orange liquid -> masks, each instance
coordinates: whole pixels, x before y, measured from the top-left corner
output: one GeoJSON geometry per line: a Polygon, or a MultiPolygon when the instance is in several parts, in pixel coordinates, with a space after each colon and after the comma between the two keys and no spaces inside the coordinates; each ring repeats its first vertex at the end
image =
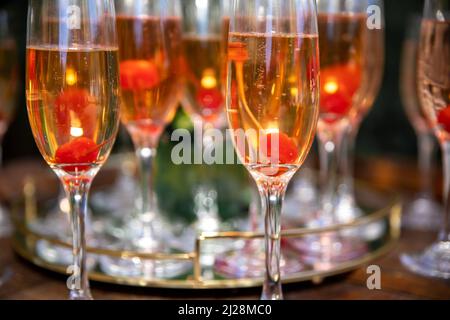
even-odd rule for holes
{"type": "Polygon", "coordinates": [[[254,133],[245,138],[245,145],[235,137],[235,146],[242,162],[252,170],[256,170],[265,175],[278,175],[294,167],[300,166],[306,157],[314,138],[318,115],[319,87],[318,79],[319,71],[318,40],[316,36],[231,33],[230,38],[228,57],[231,64],[230,73],[231,80],[228,92],[227,114],[230,127],[237,133],[241,128],[247,133],[254,133]]]}
{"type": "Polygon", "coordinates": [[[49,48],[29,47],[27,51],[27,75],[26,90],[28,114],[33,134],[38,147],[44,158],[51,166],[70,172],[86,170],[90,167],[102,164],[106,159],[112,147],[118,127],[119,115],[119,93],[117,79],[118,68],[117,49],[103,48],[75,48],[67,50],[62,50],[58,48],[49,48]]]}
{"type": "Polygon", "coordinates": [[[173,18],[162,21],[155,17],[134,17],[118,16],[117,21],[117,26],[119,41],[120,74],[122,93],[122,121],[134,138],[145,140],[158,138],[165,126],[173,119],[180,96],[182,81],[181,32],[179,19],[173,18]]]}
{"type": "Polygon", "coordinates": [[[185,108],[190,115],[199,117],[203,120],[209,122],[215,122],[223,112],[225,99],[223,93],[225,67],[226,65],[226,49],[220,37],[214,37],[204,38],[192,36],[183,38],[186,68],[186,87],[184,101],[185,108]]]}
{"type": "Polygon", "coordinates": [[[225,110],[225,92],[227,57],[227,50],[229,23],[229,18],[224,18],[222,24],[222,36],[208,36],[186,35],[183,39],[185,71],[186,89],[183,104],[186,110],[191,116],[196,117],[203,121],[219,125],[225,110]]]}
{"type": "Polygon", "coordinates": [[[347,14],[318,14],[321,71],[320,110],[320,120],[326,123],[334,123],[341,120],[347,120],[358,117],[361,113],[365,113],[372,104],[375,96],[378,91],[381,78],[383,61],[382,40],[382,30],[369,30],[366,25],[366,15],[362,14],[351,15],[347,14]]]}

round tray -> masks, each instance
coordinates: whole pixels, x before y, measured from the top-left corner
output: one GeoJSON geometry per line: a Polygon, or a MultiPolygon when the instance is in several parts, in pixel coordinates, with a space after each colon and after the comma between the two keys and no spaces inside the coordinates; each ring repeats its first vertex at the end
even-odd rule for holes
{"type": "MultiPolygon", "coordinates": [[[[243,232],[224,232],[202,233],[195,239],[194,251],[170,254],[153,253],[149,254],[127,251],[118,251],[102,248],[88,248],[89,256],[97,258],[103,256],[125,259],[160,260],[167,260],[192,263],[192,268],[184,275],[175,279],[135,277],[111,276],[102,271],[94,262],[89,275],[90,279],[96,281],[131,286],[188,289],[214,289],[239,288],[261,286],[263,278],[225,278],[210,266],[204,266],[201,262],[204,254],[202,248],[212,242],[223,241],[240,242],[263,238],[263,233],[243,232]]],[[[376,236],[369,239],[358,237],[359,241],[367,248],[364,252],[351,259],[336,263],[326,268],[318,268],[314,265],[305,265],[302,271],[283,276],[283,283],[306,281],[320,282],[324,278],[353,270],[371,261],[388,252],[400,235],[401,203],[397,197],[390,197],[388,200],[384,194],[383,206],[378,209],[367,210],[363,216],[349,223],[336,225],[324,228],[306,229],[302,228],[283,230],[281,239],[298,239],[315,236],[319,237],[324,235],[353,233],[375,226],[378,231],[376,236]]],[[[29,226],[28,220],[36,214],[37,207],[32,182],[28,182],[24,188],[24,218],[15,220],[16,231],[13,241],[13,247],[18,254],[27,260],[40,267],[60,273],[66,273],[67,266],[49,261],[43,258],[37,252],[37,244],[44,242],[51,247],[70,249],[70,244],[53,237],[32,230],[29,226]]],[[[299,261],[302,260],[302,252],[297,252],[299,261]]],[[[366,187],[365,190],[374,190],[366,187]]]]}

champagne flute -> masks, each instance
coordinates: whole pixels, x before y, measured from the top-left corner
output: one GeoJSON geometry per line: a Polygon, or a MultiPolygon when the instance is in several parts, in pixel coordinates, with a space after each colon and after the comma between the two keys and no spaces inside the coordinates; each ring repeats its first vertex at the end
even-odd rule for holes
{"type": "Polygon", "coordinates": [[[85,223],[88,193],[93,179],[108,157],[116,137],[119,121],[118,53],[115,24],[114,2],[105,0],[30,0],[28,10],[26,91],[28,115],[34,138],[43,157],[60,179],[69,200],[73,240],[73,265],[67,269],[72,273],[67,283],[70,292],[69,299],[80,300],[92,299],[89,287],[86,258],[85,223]]]}
{"type": "Polygon", "coordinates": [[[224,94],[226,78],[226,59],[229,23],[229,18],[227,14],[227,1],[219,0],[183,0],[183,42],[185,70],[185,90],[182,103],[184,108],[200,131],[202,131],[204,126],[220,128],[225,125],[224,108],[225,99],[224,94]]]}
{"type": "Polygon", "coordinates": [[[450,204],[449,200],[450,186],[450,10],[448,0],[426,0],[423,19],[421,25],[417,71],[418,90],[421,107],[433,129],[440,143],[443,155],[444,177],[444,220],[437,241],[420,253],[414,254],[402,254],[401,259],[405,267],[414,272],[424,275],[446,279],[450,279],[450,204]]]}
{"type": "MultiPolygon", "coordinates": [[[[212,139],[207,135],[209,128],[222,129],[225,124],[225,115],[224,111],[227,58],[227,49],[229,25],[229,1],[217,0],[182,0],[183,14],[183,39],[185,74],[185,90],[182,103],[184,109],[190,117],[194,125],[195,147],[201,154],[203,149],[214,148],[212,139]]],[[[217,191],[213,185],[208,182],[208,167],[202,166],[199,185],[194,190],[195,207],[194,208],[197,219],[195,227],[196,232],[211,232],[220,230],[220,222],[217,201],[217,191]]],[[[244,274],[241,269],[246,269],[249,264],[242,261],[249,258],[253,261],[255,257],[249,257],[247,251],[242,252],[233,250],[232,256],[222,252],[230,249],[226,242],[219,242],[210,242],[203,250],[204,254],[214,253],[215,258],[215,265],[219,261],[219,270],[223,274],[225,270],[235,276],[244,274]]],[[[260,268],[252,268],[251,272],[261,273],[260,268]]]]}
{"type": "MultiPolygon", "coordinates": [[[[379,81],[370,78],[378,79],[381,69],[380,59],[374,52],[380,55],[379,49],[374,51],[373,47],[382,47],[382,38],[380,30],[370,30],[368,26],[368,9],[370,4],[377,4],[378,8],[382,9],[381,2],[368,0],[356,1],[334,0],[318,0],[318,17],[321,71],[320,104],[320,113],[317,136],[319,149],[321,194],[319,215],[307,224],[313,227],[327,226],[340,222],[342,215],[338,217],[337,213],[339,209],[339,183],[338,179],[339,167],[339,159],[344,144],[350,141],[345,135],[352,130],[352,126],[358,123],[372,103],[377,90],[373,89],[379,87],[379,81]]],[[[305,253],[304,259],[319,268],[328,268],[333,265],[360,255],[366,248],[362,242],[354,237],[355,232],[351,232],[345,237],[339,234],[333,233],[317,236],[313,236],[298,240],[292,240],[292,246],[305,253]]],[[[345,211],[347,215],[352,206],[345,211]]],[[[383,27],[381,19],[379,27],[383,27]]]]}
{"type": "MultiPolygon", "coordinates": [[[[184,67],[185,75],[184,92],[182,104],[194,125],[195,147],[201,154],[203,149],[211,148],[213,143],[211,137],[207,135],[209,128],[221,129],[225,125],[224,108],[224,87],[226,80],[226,58],[229,22],[225,12],[226,1],[218,0],[182,0],[183,14],[183,31],[184,67]]],[[[200,171],[201,175],[199,185],[194,189],[195,211],[198,220],[195,227],[196,231],[205,232],[219,231],[220,223],[217,201],[217,190],[208,180],[207,167],[201,167],[200,171]]]]}
{"type": "MultiPolygon", "coordinates": [[[[137,203],[137,211],[134,218],[129,219],[125,239],[120,239],[118,246],[123,249],[154,253],[171,251],[168,243],[171,236],[162,223],[156,195],[153,189],[153,178],[154,162],[160,137],[167,124],[171,122],[176,112],[182,90],[182,58],[180,9],[176,0],[150,0],[136,1],[116,0],[117,24],[119,47],[121,99],[121,121],[127,129],[133,142],[138,164],[139,173],[140,198],[137,203]]],[[[184,271],[183,264],[169,261],[154,261],[135,259],[104,259],[103,267],[105,271],[113,275],[142,276],[150,278],[174,276],[184,271]]]]}
{"type": "MultiPolygon", "coordinates": [[[[383,75],[384,61],[384,31],[383,0],[366,0],[358,2],[363,6],[361,12],[375,14],[369,18],[367,14],[363,23],[372,23],[370,19],[379,19],[380,24],[376,27],[376,21],[373,20],[374,25],[367,27],[363,34],[362,45],[362,66],[365,70],[361,74],[360,90],[361,92],[359,98],[353,101],[354,105],[349,113],[350,120],[341,142],[340,149],[338,168],[341,175],[337,191],[337,206],[335,214],[336,221],[343,223],[349,222],[359,217],[363,214],[363,210],[359,208],[355,200],[353,174],[354,172],[354,153],[355,141],[362,122],[365,117],[370,110],[380,89],[383,75]],[[377,11],[374,10],[379,10],[380,16],[376,17],[377,11]]],[[[319,30],[323,28],[323,34],[325,34],[327,26],[323,25],[319,22],[319,30]]],[[[325,82],[324,87],[326,93],[326,86],[330,85],[325,82]]],[[[370,228],[363,232],[370,232],[370,228]]],[[[356,36],[355,41],[359,41],[356,36]]],[[[346,39],[342,39],[344,43],[346,39]]]]}
{"type": "Polygon", "coordinates": [[[240,159],[257,183],[265,214],[265,231],[266,271],[261,299],[283,299],[280,272],[280,213],[287,185],[292,177],[304,161],[313,142],[319,111],[319,58],[316,5],[314,0],[236,0],[231,14],[228,53],[229,61],[226,104],[228,121],[235,147],[240,159]]]}
{"type": "Polygon", "coordinates": [[[433,198],[432,181],[432,170],[433,158],[436,145],[436,140],[432,129],[426,119],[425,115],[422,111],[420,105],[417,87],[417,63],[419,42],[421,21],[421,16],[416,15],[409,17],[406,37],[403,46],[400,89],[404,108],[406,113],[418,139],[419,163],[419,167],[422,186],[421,190],[404,209],[405,213],[402,218],[402,224],[410,229],[434,230],[438,229],[441,224],[442,218],[442,208],[438,202],[433,198]]]}
{"type": "MultiPolygon", "coordinates": [[[[16,100],[18,71],[17,68],[17,50],[16,43],[9,29],[9,22],[10,18],[9,14],[5,9],[0,12],[0,97],[1,101],[0,108],[0,168],[2,165],[2,142],[14,112],[16,100]]],[[[8,235],[11,231],[11,224],[8,215],[8,209],[2,204],[0,204],[0,238],[8,235]]]]}

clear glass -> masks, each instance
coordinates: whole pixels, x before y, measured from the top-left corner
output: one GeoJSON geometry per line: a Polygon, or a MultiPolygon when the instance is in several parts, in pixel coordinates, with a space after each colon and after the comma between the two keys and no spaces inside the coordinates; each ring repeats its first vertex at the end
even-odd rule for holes
{"type": "Polygon", "coordinates": [[[28,9],[26,91],[28,114],[34,137],[41,154],[60,179],[69,200],[72,231],[73,252],[73,264],[67,269],[71,275],[67,282],[70,300],[85,300],[92,299],[89,286],[86,258],[85,222],[87,211],[87,199],[92,180],[108,157],[116,137],[119,124],[119,93],[118,52],[116,32],[114,2],[105,0],[30,0],[28,9]]]}
{"type": "MultiPolygon", "coordinates": [[[[177,0],[152,0],[134,1],[116,0],[117,24],[119,48],[121,97],[121,120],[130,135],[133,142],[138,166],[140,196],[137,202],[137,209],[133,218],[127,218],[125,238],[119,240],[114,246],[121,249],[148,252],[171,252],[169,242],[172,236],[161,215],[154,187],[154,164],[160,137],[168,123],[172,121],[181,98],[182,88],[182,79],[181,11],[177,0]]],[[[140,276],[150,278],[175,276],[185,271],[182,263],[133,259],[105,259],[101,266],[107,273],[115,275],[140,276]]]]}
{"type": "Polygon", "coordinates": [[[426,119],[425,115],[421,109],[417,89],[417,63],[421,21],[422,17],[419,15],[412,15],[408,20],[406,36],[404,40],[400,73],[401,77],[400,84],[400,90],[403,104],[405,111],[418,139],[418,160],[421,183],[421,190],[405,207],[402,222],[403,226],[411,229],[422,230],[436,230],[440,227],[442,219],[442,207],[433,196],[433,179],[432,168],[437,143],[432,129],[426,119]]]}
{"type": "MultiPolygon", "coordinates": [[[[1,101],[0,110],[0,171],[2,166],[2,156],[3,158],[2,146],[3,138],[13,117],[16,105],[18,77],[17,46],[9,28],[10,13],[5,10],[1,10],[0,13],[0,97],[1,101]]],[[[0,204],[0,238],[10,234],[12,230],[12,225],[10,221],[8,209],[2,204],[0,204]]]]}
{"type": "MultiPolygon", "coordinates": [[[[185,75],[184,92],[182,104],[194,124],[195,144],[194,148],[201,154],[205,150],[213,147],[214,140],[207,135],[209,128],[221,129],[225,126],[224,107],[225,99],[224,94],[226,78],[226,49],[228,37],[229,19],[226,14],[225,0],[206,0],[202,1],[190,0],[181,1],[183,16],[182,28],[183,32],[183,48],[185,75]]],[[[219,231],[220,223],[217,200],[217,191],[208,180],[208,168],[202,167],[200,180],[193,193],[195,201],[195,213],[198,220],[195,227],[197,232],[206,232],[219,231]]]]}
{"type": "MultiPolygon", "coordinates": [[[[353,158],[348,156],[348,151],[353,149],[354,139],[361,120],[370,108],[379,89],[383,69],[384,37],[383,2],[374,0],[353,1],[337,0],[318,0],[318,20],[321,68],[320,113],[317,138],[319,150],[320,170],[319,180],[321,188],[320,208],[318,217],[307,224],[313,227],[326,226],[337,223],[348,222],[361,214],[361,210],[357,208],[354,198],[353,183],[350,172],[353,158]]],[[[346,237],[335,234],[323,241],[315,237],[305,238],[306,243],[298,242],[296,247],[309,248],[307,252],[308,258],[328,267],[351,258],[365,250],[358,239],[353,239],[357,234],[346,237]]]]}
{"type": "Polygon", "coordinates": [[[422,110],[426,116],[427,120],[432,127],[440,143],[443,157],[444,185],[443,191],[444,199],[444,218],[437,241],[420,253],[402,255],[401,259],[405,267],[412,271],[423,275],[446,279],[450,278],[450,181],[450,75],[450,14],[449,1],[433,0],[425,0],[424,13],[421,25],[421,33],[417,66],[417,78],[420,103],[422,110]]]}
{"type": "MultiPolygon", "coordinates": [[[[246,240],[241,248],[234,248],[230,251],[219,255],[215,253],[215,270],[221,275],[230,278],[262,278],[265,274],[265,257],[264,242],[259,239],[246,240]]],[[[264,228],[263,218],[264,214],[260,205],[260,196],[256,188],[252,189],[251,198],[248,215],[249,216],[248,229],[252,232],[263,232],[264,228]]],[[[286,276],[302,271],[304,268],[303,262],[299,261],[298,256],[281,251],[280,254],[280,270],[281,276],[286,276]]],[[[299,216],[298,208],[298,204],[296,204],[296,215],[299,216]]],[[[286,207],[283,207],[283,213],[286,217],[286,207]]]]}
{"type": "Polygon", "coordinates": [[[321,116],[319,122],[319,148],[321,164],[321,178],[323,190],[323,206],[327,216],[327,220],[338,222],[348,222],[361,215],[362,211],[357,207],[354,196],[353,177],[353,152],[355,140],[360,125],[364,117],[370,109],[379,90],[383,73],[384,61],[384,29],[383,0],[365,0],[356,2],[341,0],[319,0],[318,4],[321,57],[322,78],[321,91],[321,116]],[[369,23],[374,23],[374,25],[369,28],[369,23]]]}
{"type": "Polygon", "coordinates": [[[319,85],[319,57],[316,4],[314,0],[236,0],[230,14],[230,28],[228,48],[228,77],[226,95],[226,103],[228,122],[236,150],[241,160],[256,181],[261,197],[265,223],[265,245],[266,271],[261,298],[267,300],[277,300],[283,298],[281,286],[280,263],[280,217],[283,200],[289,181],[305,160],[314,139],[318,117],[319,85]]]}

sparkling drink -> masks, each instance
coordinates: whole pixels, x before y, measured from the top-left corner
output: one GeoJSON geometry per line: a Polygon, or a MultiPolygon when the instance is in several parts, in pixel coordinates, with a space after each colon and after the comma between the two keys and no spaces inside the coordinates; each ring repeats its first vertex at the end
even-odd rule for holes
{"type": "Polygon", "coordinates": [[[316,107],[319,97],[319,86],[317,79],[319,68],[319,58],[317,54],[318,36],[300,35],[231,33],[230,38],[228,56],[231,66],[231,83],[228,97],[229,101],[227,110],[229,125],[233,129],[236,148],[242,162],[251,169],[266,175],[280,175],[292,168],[300,166],[305,159],[314,138],[318,112],[316,107]],[[239,139],[239,128],[245,133],[245,146],[239,139]]]}
{"type": "Polygon", "coordinates": [[[167,123],[172,120],[178,103],[182,82],[181,31],[180,20],[176,18],[161,19],[156,17],[138,17],[117,16],[117,26],[119,42],[120,80],[122,91],[122,122],[126,125],[132,136],[139,136],[143,134],[157,139],[167,123]]]}
{"type": "Polygon", "coordinates": [[[349,119],[361,116],[360,113],[365,113],[372,104],[381,81],[372,81],[371,79],[382,79],[379,75],[382,71],[383,57],[372,53],[378,52],[383,40],[378,33],[382,30],[369,30],[366,25],[367,16],[363,14],[335,13],[320,13],[318,17],[321,68],[320,109],[320,119],[326,123],[334,123],[342,119],[349,119]]]}
{"type": "Polygon", "coordinates": [[[119,98],[119,92],[117,80],[117,49],[104,47],[92,48],[79,47],[66,49],[54,47],[28,47],[27,52],[27,68],[26,93],[28,113],[32,131],[38,147],[44,158],[50,166],[72,174],[77,174],[99,165],[105,161],[110,151],[116,135],[118,117],[117,102],[119,98]]]}
{"type": "Polygon", "coordinates": [[[186,90],[183,104],[187,112],[193,117],[199,117],[199,120],[215,124],[220,118],[224,111],[224,102],[225,104],[224,90],[226,79],[227,51],[229,22],[229,18],[224,18],[222,24],[222,35],[211,35],[203,36],[188,34],[183,37],[186,90]]]}
{"type": "Polygon", "coordinates": [[[186,78],[185,108],[191,115],[200,117],[207,122],[213,122],[222,114],[225,99],[223,93],[224,77],[223,77],[226,61],[226,51],[221,38],[212,36],[210,37],[186,36],[183,40],[185,56],[186,70],[185,78],[186,78]]]}
{"type": "Polygon", "coordinates": [[[450,279],[450,167],[450,19],[449,4],[447,0],[425,0],[424,13],[421,25],[421,33],[419,47],[419,57],[417,66],[418,78],[418,90],[421,106],[429,123],[441,145],[444,183],[443,187],[444,218],[440,224],[441,228],[437,239],[423,251],[416,253],[400,255],[403,265],[413,272],[428,276],[444,279],[450,279]]]}

